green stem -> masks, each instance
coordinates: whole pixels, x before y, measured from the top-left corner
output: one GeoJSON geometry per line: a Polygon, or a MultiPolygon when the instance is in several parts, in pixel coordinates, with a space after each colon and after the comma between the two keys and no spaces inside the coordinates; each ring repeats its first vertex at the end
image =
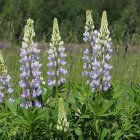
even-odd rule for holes
{"type": "MultiPolygon", "coordinates": [[[[29,63],[30,73],[29,84],[30,84],[32,80],[33,77],[31,65],[31,62],[29,63]]],[[[32,90],[30,86],[30,85],[29,85],[30,95],[30,99],[29,99],[32,103],[32,95],[31,92],[32,94],[32,90]]],[[[32,54],[31,56],[31,60],[32,60],[32,54]]]]}
{"type": "MultiPolygon", "coordinates": [[[[56,97],[58,97],[59,93],[58,83],[58,79],[57,72],[59,67],[58,66],[58,58],[57,56],[55,60],[56,62],[56,67],[55,71],[56,77],[56,97]]],[[[56,45],[56,51],[58,57],[58,50],[56,45]]]]}
{"type": "Polygon", "coordinates": [[[65,140],[65,134],[63,130],[63,140],[65,140]]]}

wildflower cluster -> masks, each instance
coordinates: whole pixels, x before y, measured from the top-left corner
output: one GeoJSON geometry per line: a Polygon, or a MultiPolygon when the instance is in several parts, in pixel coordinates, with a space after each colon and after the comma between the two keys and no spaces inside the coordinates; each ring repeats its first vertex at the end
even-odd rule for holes
{"type": "Polygon", "coordinates": [[[51,38],[50,49],[48,51],[48,57],[49,63],[47,64],[48,70],[47,74],[48,74],[49,79],[48,80],[48,84],[50,87],[57,86],[58,86],[66,82],[65,76],[67,73],[67,71],[65,67],[66,63],[66,55],[64,46],[64,42],[61,39],[59,31],[58,22],[56,18],[54,18],[53,27],[52,40],[51,38]]]}
{"type": "Polygon", "coordinates": [[[11,86],[10,81],[11,77],[8,75],[6,67],[5,68],[3,57],[1,51],[0,52],[0,103],[1,103],[5,100],[3,99],[9,98],[7,99],[11,102],[14,102],[14,99],[8,97],[9,94],[13,93],[13,90],[11,86]]]}
{"type": "MultiPolygon", "coordinates": [[[[89,83],[92,90],[93,91],[98,90],[102,90],[107,91],[110,87],[110,79],[111,81],[110,71],[112,68],[112,66],[108,63],[111,58],[110,53],[112,53],[113,49],[112,51],[111,44],[112,46],[111,38],[109,37],[110,33],[108,29],[108,24],[106,12],[104,11],[102,16],[101,27],[99,32],[95,30],[93,33],[93,36],[92,34],[88,34],[90,35],[90,40],[89,40],[91,48],[91,53],[87,48],[84,52],[84,54],[83,58],[84,62],[83,66],[85,70],[83,73],[83,75],[88,77],[91,80],[87,83],[89,83]],[[91,54],[91,57],[88,56],[91,54]]],[[[86,25],[88,23],[87,21],[86,25]]],[[[87,28],[90,29],[92,28],[87,28]]],[[[87,20],[89,20],[88,18],[87,20]]],[[[85,29],[87,29],[86,27],[85,29]]]]}
{"type": "Polygon", "coordinates": [[[20,97],[24,99],[23,103],[21,103],[20,107],[24,107],[27,109],[30,107],[34,106],[38,108],[41,107],[41,103],[39,102],[37,98],[41,95],[41,91],[40,87],[41,79],[40,77],[41,73],[39,69],[40,69],[41,65],[39,62],[39,58],[41,58],[37,55],[40,53],[40,49],[37,48],[37,44],[33,42],[33,38],[35,35],[33,24],[34,23],[33,20],[29,19],[27,21],[27,25],[25,25],[24,31],[24,35],[22,45],[20,56],[21,57],[20,61],[21,65],[20,69],[21,71],[20,77],[21,79],[19,83],[21,88],[23,89],[23,91],[20,97]]]}
{"type": "Polygon", "coordinates": [[[64,107],[63,100],[62,98],[59,98],[59,104],[58,117],[57,126],[57,130],[64,132],[67,132],[69,128],[69,123],[68,123],[65,111],[64,107]]]}
{"type": "MultiPolygon", "coordinates": [[[[108,24],[106,12],[104,10],[102,17],[101,23],[101,27],[99,31],[94,30],[94,23],[92,18],[91,11],[88,10],[86,13],[86,20],[85,31],[83,34],[83,41],[90,43],[89,48],[86,48],[83,53],[83,59],[84,63],[83,66],[84,70],[82,74],[83,76],[87,77],[87,84],[89,84],[92,90],[92,91],[101,90],[107,91],[111,87],[110,80],[111,80],[110,71],[112,67],[109,63],[111,58],[112,48],[112,44],[110,36],[109,38],[110,33],[108,29],[108,24]]],[[[39,97],[42,93],[40,84],[42,83],[42,79],[40,69],[41,65],[39,62],[40,56],[39,58],[40,49],[37,48],[37,43],[34,42],[33,39],[35,37],[34,26],[33,27],[34,21],[30,19],[28,19],[24,29],[24,34],[21,51],[20,55],[21,59],[20,60],[21,66],[20,68],[21,72],[20,76],[21,80],[20,80],[19,84],[22,89],[21,97],[24,101],[19,105],[27,109],[31,107],[35,107],[40,108],[41,104],[39,101],[39,97]]],[[[53,31],[49,49],[48,52],[48,65],[47,63],[48,71],[47,73],[48,77],[48,86],[52,87],[56,87],[56,89],[64,83],[66,82],[65,77],[67,73],[66,66],[66,57],[67,55],[65,51],[64,43],[61,38],[59,30],[58,22],[56,18],[54,18],[53,27],[53,31]]],[[[13,91],[9,82],[11,77],[7,73],[7,71],[4,65],[4,60],[0,51],[0,102],[3,102],[4,98],[4,92],[6,96],[13,91]]],[[[11,98],[8,100],[13,101],[11,98]]]]}

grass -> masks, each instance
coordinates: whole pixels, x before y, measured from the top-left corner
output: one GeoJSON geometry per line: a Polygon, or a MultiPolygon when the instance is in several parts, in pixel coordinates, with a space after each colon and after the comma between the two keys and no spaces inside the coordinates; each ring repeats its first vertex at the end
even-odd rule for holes
{"type": "MultiPolygon", "coordinates": [[[[112,83],[119,82],[125,90],[130,88],[132,84],[139,84],[140,82],[140,49],[137,47],[130,47],[127,52],[124,58],[123,55],[123,49],[120,49],[120,53],[118,55],[114,50],[114,54],[112,56],[112,60],[111,62],[113,66],[112,75],[112,83]]],[[[75,79],[80,82],[84,80],[85,79],[81,76],[82,70],[82,54],[80,50],[87,46],[84,44],[69,44],[65,47],[67,47],[68,57],[67,56],[68,62],[68,68],[67,68],[69,72],[67,76],[67,79],[75,79]]],[[[8,69],[8,71],[11,76],[15,87],[17,87],[20,76],[20,69],[19,71],[20,63],[19,61],[20,57],[19,58],[20,50],[20,46],[17,47],[13,45],[14,46],[7,47],[2,50],[3,58],[4,56],[5,63],[8,69]]],[[[46,82],[47,80],[46,72],[47,70],[47,66],[46,68],[47,60],[47,54],[45,51],[47,47],[46,48],[46,44],[45,47],[43,46],[42,52],[40,56],[41,56],[41,61],[42,65],[43,65],[41,69],[42,72],[42,76],[46,82]]]]}

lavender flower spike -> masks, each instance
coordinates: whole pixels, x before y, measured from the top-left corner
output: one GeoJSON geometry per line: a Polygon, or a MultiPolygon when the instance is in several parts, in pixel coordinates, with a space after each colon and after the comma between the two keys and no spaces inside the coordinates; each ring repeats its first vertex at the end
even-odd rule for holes
{"type": "Polygon", "coordinates": [[[96,40],[95,47],[97,56],[96,57],[96,61],[94,61],[92,65],[94,70],[93,75],[94,79],[92,81],[92,89],[95,90],[97,89],[107,91],[110,87],[111,86],[110,81],[111,80],[110,71],[112,68],[112,67],[109,63],[110,58],[111,60],[111,54],[113,50],[111,46],[112,46],[111,38],[109,37],[110,33],[108,29],[108,25],[107,16],[106,12],[104,11],[102,15],[101,26],[100,31],[96,40]],[[95,82],[97,83],[99,84],[95,84],[95,82]]]}
{"type": "Polygon", "coordinates": [[[87,10],[86,13],[86,19],[85,32],[83,34],[84,37],[83,38],[84,42],[87,42],[91,40],[92,38],[93,33],[94,29],[95,28],[93,22],[94,24],[93,19],[91,13],[93,12],[91,10],[87,10]]]}
{"type": "Polygon", "coordinates": [[[0,102],[1,104],[4,100],[8,99],[10,103],[11,102],[14,102],[14,99],[13,99],[8,96],[12,93],[13,93],[13,90],[11,86],[10,81],[11,77],[8,75],[6,67],[5,68],[3,57],[1,51],[0,52],[0,102]]]}
{"type": "Polygon", "coordinates": [[[50,49],[48,51],[48,59],[49,61],[47,65],[48,69],[48,70],[47,74],[49,78],[48,79],[48,86],[52,87],[55,86],[57,87],[62,84],[66,82],[65,76],[67,73],[67,71],[65,67],[66,65],[66,58],[67,54],[65,52],[64,43],[61,39],[61,37],[59,31],[58,22],[56,18],[54,18],[53,26],[53,30],[52,37],[50,44],[50,49]]]}
{"type": "Polygon", "coordinates": [[[94,45],[95,47],[95,41],[97,37],[98,33],[98,31],[93,29],[95,28],[93,22],[94,24],[91,13],[93,12],[89,10],[87,10],[86,13],[86,19],[85,32],[83,34],[84,38],[83,36],[84,43],[85,42],[89,43],[89,47],[84,50],[83,55],[83,64],[84,72],[83,70],[82,75],[86,77],[87,82],[85,83],[90,84],[91,82],[92,66],[92,60],[93,62],[96,56],[95,51],[94,45]]]}
{"type": "Polygon", "coordinates": [[[21,57],[20,61],[21,65],[20,70],[21,70],[20,79],[21,77],[20,83],[19,81],[20,86],[23,90],[21,94],[21,98],[25,99],[24,100],[24,102],[19,106],[24,107],[27,109],[31,107],[35,107],[40,108],[41,106],[40,101],[39,103],[38,98],[41,94],[41,92],[40,83],[42,82],[41,77],[40,78],[41,73],[39,69],[40,69],[41,65],[39,62],[40,57],[37,55],[40,53],[40,49],[37,48],[37,44],[35,42],[34,44],[33,37],[35,36],[34,27],[33,25],[34,21],[30,19],[27,20],[27,25],[25,25],[24,31],[24,35],[22,45],[20,56],[21,57]]]}

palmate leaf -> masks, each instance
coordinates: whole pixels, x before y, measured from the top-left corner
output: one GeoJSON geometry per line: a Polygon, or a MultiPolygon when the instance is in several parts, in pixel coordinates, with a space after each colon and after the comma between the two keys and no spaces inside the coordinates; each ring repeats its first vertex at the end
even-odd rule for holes
{"type": "Polygon", "coordinates": [[[87,106],[89,110],[91,113],[96,114],[95,107],[95,105],[94,107],[92,103],[91,105],[90,101],[88,104],[87,102],[87,106]]]}
{"type": "Polygon", "coordinates": [[[61,85],[57,87],[55,86],[54,85],[53,89],[50,90],[51,95],[52,97],[56,97],[57,92],[58,92],[58,96],[62,97],[61,96],[61,95],[64,96],[66,96],[67,90],[64,84],[61,85]],[[64,94],[63,95],[63,93],[64,93],[64,94]]]}
{"type": "Polygon", "coordinates": [[[29,129],[30,124],[29,121],[28,121],[25,119],[23,118],[25,117],[19,116],[13,120],[13,123],[16,125],[21,127],[21,128],[25,127],[25,128],[29,129]]]}
{"type": "Polygon", "coordinates": [[[17,116],[18,110],[17,111],[17,106],[14,102],[14,104],[9,102],[10,101],[6,102],[6,104],[8,108],[12,114],[12,115],[17,116]]]}
{"type": "Polygon", "coordinates": [[[24,118],[30,122],[33,123],[38,122],[36,121],[45,119],[46,115],[46,111],[45,110],[47,109],[43,108],[38,109],[34,108],[32,111],[32,109],[30,110],[26,110],[24,107],[23,110],[22,109],[24,116],[24,118]]]}
{"type": "Polygon", "coordinates": [[[110,130],[106,128],[105,127],[99,136],[98,140],[99,139],[100,140],[106,140],[104,139],[108,140],[110,135],[110,130]]]}
{"type": "Polygon", "coordinates": [[[79,119],[90,119],[90,113],[88,109],[87,110],[87,105],[85,104],[83,99],[78,100],[80,99],[76,97],[75,98],[75,104],[73,104],[71,108],[73,109],[71,110],[75,112],[74,116],[77,116],[81,118],[79,119]]]}
{"type": "Polygon", "coordinates": [[[81,96],[85,98],[88,96],[92,95],[93,93],[92,94],[91,90],[89,86],[84,84],[85,83],[78,84],[80,83],[75,83],[75,87],[78,92],[78,94],[79,92],[81,96]]]}
{"type": "Polygon", "coordinates": [[[7,120],[7,118],[3,117],[1,118],[0,119],[0,124],[1,124],[7,120]]]}
{"type": "Polygon", "coordinates": [[[1,127],[0,132],[0,139],[9,139],[7,133],[8,135],[9,130],[12,125],[12,121],[13,117],[11,113],[12,112],[5,113],[1,112],[0,117],[0,129],[1,127]]]}
{"type": "Polygon", "coordinates": [[[44,109],[39,109],[37,113],[37,116],[35,117],[35,121],[41,120],[45,120],[46,119],[48,114],[47,115],[46,109],[48,108],[42,108],[44,109]]]}
{"type": "Polygon", "coordinates": [[[103,96],[97,95],[94,100],[91,98],[86,98],[86,103],[85,103],[89,110],[91,112],[96,116],[105,116],[114,114],[116,112],[112,113],[110,112],[113,105],[114,105],[114,101],[112,100],[110,100],[110,101],[103,98],[101,97],[103,96]]]}
{"type": "Polygon", "coordinates": [[[47,100],[50,99],[48,98],[52,96],[50,89],[45,85],[41,84],[42,92],[41,96],[42,98],[42,106],[47,106],[47,100]]]}
{"type": "Polygon", "coordinates": [[[103,105],[103,106],[99,111],[99,116],[105,115],[106,113],[110,108],[113,104],[115,102],[111,101],[108,101],[108,102],[103,105]]]}
{"type": "Polygon", "coordinates": [[[134,126],[132,120],[126,119],[124,122],[123,127],[123,131],[127,131],[132,130],[130,129],[134,126]]]}
{"type": "Polygon", "coordinates": [[[75,133],[77,136],[81,136],[82,134],[82,132],[80,128],[78,127],[76,128],[75,129],[75,133]]]}
{"type": "Polygon", "coordinates": [[[123,94],[124,90],[121,88],[120,83],[116,82],[118,83],[113,84],[112,88],[112,92],[108,93],[112,95],[112,99],[117,99],[123,96],[123,94]]]}
{"type": "Polygon", "coordinates": [[[40,122],[39,121],[45,120],[46,114],[46,112],[42,109],[32,109],[34,110],[30,109],[26,110],[27,109],[23,108],[21,109],[22,113],[17,115],[17,118],[14,119],[14,123],[19,125],[24,126],[28,129],[30,129],[31,125],[36,125],[40,122]]]}
{"type": "MultiPolygon", "coordinates": [[[[33,137],[38,139],[44,135],[44,137],[47,133],[47,131],[42,131],[45,130],[45,123],[48,121],[46,121],[48,117],[47,118],[47,113],[46,108],[38,109],[30,109],[26,110],[24,107],[24,109],[22,108],[21,112],[20,112],[15,119],[14,117],[12,121],[15,127],[19,127],[19,131],[18,131],[19,133],[18,134],[26,139],[33,138],[33,137]],[[46,133],[43,133],[44,132],[46,133]]],[[[52,122],[51,120],[50,123],[52,122]]]]}
{"type": "Polygon", "coordinates": [[[9,116],[11,114],[9,113],[1,113],[0,116],[0,123],[1,127],[4,121],[5,122],[9,116]]]}
{"type": "Polygon", "coordinates": [[[119,130],[112,134],[113,138],[114,136],[114,140],[118,140],[123,136],[123,132],[122,134],[121,130],[119,130]]]}
{"type": "Polygon", "coordinates": [[[134,103],[132,104],[135,105],[135,108],[136,106],[139,111],[140,109],[140,87],[132,87],[130,91],[128,93],[129,96],[128,96],[130,100],[130,102],[134,103]]]}

